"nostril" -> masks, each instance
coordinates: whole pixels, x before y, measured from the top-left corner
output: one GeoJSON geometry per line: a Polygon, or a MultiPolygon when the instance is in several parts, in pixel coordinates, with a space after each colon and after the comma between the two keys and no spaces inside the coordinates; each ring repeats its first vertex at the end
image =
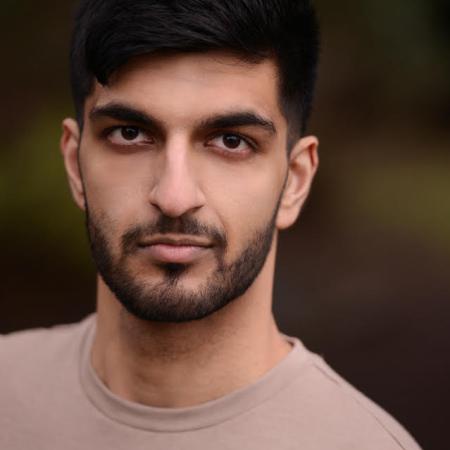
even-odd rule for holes
{"type": "Polygon", "coordinates": [[[198,172],[193,171],[189,164],[187,151],[183,151],[183,147],[172,145],[171,147],[167,147],[164,152],[164,161],[156,174],[154,184],[149,194],[149,200],[150,204],[163,214],[172,218],[179,217],[200,207],[203,206],[205,198],[198,182],[198,172]]]}
{"type": "Polygon", "coordinates": [[[175,188],[170,192],[159,192],[153,195],[149,202],[159,213],[172,218],[176,218],[192,212],[202,207],[204,203],[201,198],[203,197],[200,193],[192,192],[188,192],[179,188],[175,188]]]}

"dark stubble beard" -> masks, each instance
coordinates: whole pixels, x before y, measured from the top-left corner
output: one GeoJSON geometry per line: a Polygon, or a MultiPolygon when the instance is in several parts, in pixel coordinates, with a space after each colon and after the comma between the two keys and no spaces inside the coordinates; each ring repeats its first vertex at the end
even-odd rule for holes
{"type": "Polygon", "coordinates": [[[128,312],[142,320],[171,323],[198,320],[213,314],[244,294],[253,283],[263,267],[271,247],[275,228],[275,221],[279,206],[279,201],[269,222],[254,232],[244,249],[231,263],[225,263],[225,256],[228,245],[225,233],[215,228],[201,224],[194,217],[184,216],[175,219],[161,215],[156,223],[136,226],[124,233],[121,240],[121,256],[115,259],[111,250],[111,243],[108,237],[108,223],[104,220],[99,220],[87,207],[86,214],[86,221],[91,250],[97,269],[103,280],[115,296],[128,312]],[[162,264],[158,266],[164,277],[159,283],[150,279],[142,281],[131,273],[127,261],[138,249],[138,243],[156,233],[158,234],[173,233],[205,237],[214,243],[213,249],[216,261],[216,268],[195,291],[183,289],[182,282],[183,277],[188,275],[190,265],[176,264],[162,264]]]}

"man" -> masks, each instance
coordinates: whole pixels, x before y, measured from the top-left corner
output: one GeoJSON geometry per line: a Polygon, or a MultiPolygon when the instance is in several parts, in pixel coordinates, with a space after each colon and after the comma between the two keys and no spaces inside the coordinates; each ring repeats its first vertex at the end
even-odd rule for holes
{"type": "Polygon", "coordinates": [[[413,439],[387,414],[346,383],[317,356],[305,349],[298,339],[281,335],[270,310],[278,231],[293,225],[306,199],[318,164],[317,139],[304,133],[310,111],[318,51],[318,34],[314,11],[308,1],[208,0],[86,0],[79,6],[71,51],[72,84],[78,120],[64,120],[61,147],[72,195],[77,205],[84,211],[92,253],[98,269],[97,313],[78,324],[18,333],[1,337],[0,448],[10,449],[232,449],[418,449],[413,439]]]}

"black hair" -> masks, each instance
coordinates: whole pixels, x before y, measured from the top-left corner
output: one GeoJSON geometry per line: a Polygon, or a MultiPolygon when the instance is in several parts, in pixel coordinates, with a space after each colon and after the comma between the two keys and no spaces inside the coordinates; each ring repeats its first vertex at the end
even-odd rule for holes
{"type": "Polygon", "coordinates": [[[101,84],[106,85],[111,75],[133,57],[146,54],[204,52],[215,50],[227,50],[249,62],[258,62],[268,58],[274,58],[279,71],[280,104],[292,134],[296,136],[302,135],[311,112],[319,49],[319,30],[315,12],[310,0],[82,0],[77,11],[71,47],[71,81],[78,122],[82,126],[85,101],[93,89],[95,79],[101,84]]]}

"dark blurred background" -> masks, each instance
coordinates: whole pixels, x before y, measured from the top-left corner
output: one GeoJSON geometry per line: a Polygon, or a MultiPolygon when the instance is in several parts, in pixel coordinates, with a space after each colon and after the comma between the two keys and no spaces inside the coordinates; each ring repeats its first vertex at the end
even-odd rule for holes
{"type": "MultiPolygon", "coordinates": [[[[442,0],[316,0],[323,27],[323,53],[315,112],[311,130],[321,138],[321,167],[309,202],[295,228],[281,235],[274,308],[283,332],[301,337],[308,347],[321,354],[337,371],[399,419],[425,449],[449,449],[446,430],[450,397],[450,128],[450,1],[442,0]]],[[[78,320],[95,309],[95,276],[86,241],[82,214],[73,206],[66,184],[58,143],[61,119],[72,114],[68,80],[68,47],[73,1],[1,0],[1,102],[0,117],[2,144],[0,152],[1,274],[0,333],[78,320]]]]}

